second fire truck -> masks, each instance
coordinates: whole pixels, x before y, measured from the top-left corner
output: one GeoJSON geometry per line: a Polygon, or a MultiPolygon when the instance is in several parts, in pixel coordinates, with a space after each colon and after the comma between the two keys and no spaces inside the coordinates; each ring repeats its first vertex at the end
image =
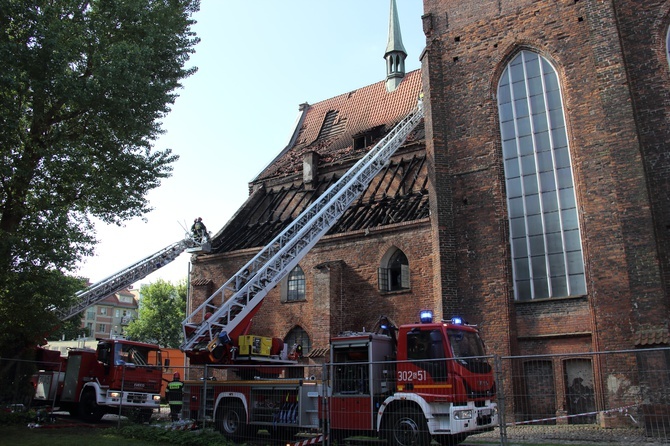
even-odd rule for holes
{"type": "MultiPolygon", "coordinates": [[[[496,391],[493,372],[485,356],[484,346],[475,327],[463,324],[458,320],[433,322],[431,312],[423,311],[419,323],[394,327],[383,317],[375,332],[347,332],[331,339],[329,362],[323,366],[324,379],[288,378],[239,380],[228,378],[219,380],[211,377],[187,382],[184,415],[197,420],[210,419],[221,433],[232,440],[240,442],[257,439],[265,432],[289,441],[297,432],[317,432],[336,441],[356,434],[386,439],[389,445],[413,446],[428,445],[432,439],[443,445],[458,444],[469,435],[494,429],[498,422],[497,406],[494,400],[496,391]]],[[[260,343],[270,339],[257,337],[260,343]]]]}

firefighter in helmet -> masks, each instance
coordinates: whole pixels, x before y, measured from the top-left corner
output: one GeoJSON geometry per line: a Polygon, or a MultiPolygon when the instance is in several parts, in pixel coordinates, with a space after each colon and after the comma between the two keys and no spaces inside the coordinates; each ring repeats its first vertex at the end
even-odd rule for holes
{"type": "Polygon", "coordinates": [[[201,217],[195,219],[191,229],[192,234],[195,239],[201,242],[209,241],[209,235],[201,217]]]}
{"type": "Polygon", "coordinates": [[[183,401],[183,389],[184,383],[180,379],[180,374],[176,371],[173,376],[173,380],[167,384],[167,399],[169,404],[171,417],[172,421],[179,421],[179,415],[182,409],[183,401]]]}

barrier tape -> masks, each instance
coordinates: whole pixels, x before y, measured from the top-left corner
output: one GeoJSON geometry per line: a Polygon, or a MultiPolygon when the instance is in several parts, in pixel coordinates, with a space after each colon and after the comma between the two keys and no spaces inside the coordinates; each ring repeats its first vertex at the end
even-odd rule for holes
{"type": "Polygon", "coordinates": [[[549,421],[555,421],[561,419],[567,419],[576,417],[592,415],[596,415],[602,413],[611,413],[616,412],[623,413],[628,416],[638,425],[638,422],[632,415],[628,413],[628,409],[633,408],[638,406],[636,405],[631,405],[622,407],[608,410],[588,412],[563,416],[551,417],[546,418],[523,421],[517,422],[506,423],[506,426],[511,426],[528,424],[549,421]]]}
{"type": "Polygon", "coordinates": [[[324,435],[320,435],[310,439],[295,443],[294,442],[292,446],[305,446],[323,442],[327,437],[324,437],[324,435]]]}

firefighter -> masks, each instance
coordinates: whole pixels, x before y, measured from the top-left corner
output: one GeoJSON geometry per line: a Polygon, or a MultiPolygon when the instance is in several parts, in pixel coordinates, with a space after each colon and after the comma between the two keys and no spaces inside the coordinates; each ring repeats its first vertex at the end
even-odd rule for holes
{"type": "Polygon", "coordinates": [[[209,235],[201,217],[199,217],[194,220],[194,224],[192,225],[191,230],[195,239],[202,242],[209,241],[209,235]]]}
{"type": "Polygon", "coordinates": [[[182,409],[183,401],[183,389],[184,383],[180,379],[180,374],[176,371],[173,376],[173,380],[167,384],[167,394],[166,396],[169,404],[171,417],[172,421],[179,421],[179,415],[182,409]]]}

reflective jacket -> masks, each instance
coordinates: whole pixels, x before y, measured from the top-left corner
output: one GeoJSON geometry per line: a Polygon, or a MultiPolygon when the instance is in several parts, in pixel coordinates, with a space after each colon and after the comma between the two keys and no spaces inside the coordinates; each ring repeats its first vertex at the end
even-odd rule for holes
{"type": "Polygon", "coordinates": [[[167,398],[170,405],[183,405],[183,394],[182,390],[184,385],[184,383],[180,381],[170,381],[167,386],[167,398]]]}

